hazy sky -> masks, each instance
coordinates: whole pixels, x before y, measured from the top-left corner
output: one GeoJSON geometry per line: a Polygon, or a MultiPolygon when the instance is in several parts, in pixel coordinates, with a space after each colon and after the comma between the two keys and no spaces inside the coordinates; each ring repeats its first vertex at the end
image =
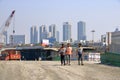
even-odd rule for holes
{"type": "MultiPolygon", "coordinates": [[[[14,20],[15,25],[15,29],[16,33],[14,34],[25,34],[26,36],[26,42],[29,43],[30,37],[30,28],[32,25],[36,25],[39,29],[39,26],[44,25],[48,26],[47,27],[52,24],[56,24],[57,28],[60,32],[60,42],[62,39],[62,28],[63,22],[70,22],[72,26],[72,36],[73,40],[76,40],[77,38],[77,23],[78,21],[82,21],[86,22],[86,28],[87,40],[91,40],[92,39],[92,35],[91,30],[95,29],[95,41],[100,40],[101,35],[106,33],[107,32],[111,32],[115,30],[115,28],[119,26],[120,24],[120,0],[0,0],[0,27],[4,23],[12,11],[12,10],[16,10],[15,15],[15,22],[14,20]]],[[[9,35],[12,34],[13,24],[13,20],[8,30],[9,31],[9,35]]]]}

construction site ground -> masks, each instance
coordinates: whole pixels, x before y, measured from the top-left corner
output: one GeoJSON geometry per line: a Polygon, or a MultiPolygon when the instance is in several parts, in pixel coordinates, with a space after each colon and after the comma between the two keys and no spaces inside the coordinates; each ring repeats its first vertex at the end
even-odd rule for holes
{"type": "Polygon", "coordinates": [[[120,80],[120,67],[117,67],[105,65],[91,62],[87,61],[84,62],[84,66],[78,65],[77,66],[77,61],[71,61],[71,65],[70,66],[68,65],[62,66],[60,65],[60,61],[0,61],[0,80],[120,80]]]}

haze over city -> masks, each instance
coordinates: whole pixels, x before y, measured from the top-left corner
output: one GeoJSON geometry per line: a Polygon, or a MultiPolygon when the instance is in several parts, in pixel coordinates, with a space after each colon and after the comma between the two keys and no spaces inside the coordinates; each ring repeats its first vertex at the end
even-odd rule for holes
{"type": "Polygon", "coordinates": [[[8,31],[9,35],[12,34],[13,27],[13,23],[15,23],[15,34],[25,34],[26,38],[26,43],[29,43],[30,41],[30,27],[34,25],[35,25],[39,28],[42,25],[46,25],[47,27],[52,24],[56,24],[57,28],[60,32],[60,41],[64,40],[62,38],[62,34],[63,22],[70,22],[72,26],[72,36],[73,40],[77,40],[77,22],[82,21],[86,22],[86,28],[87,40],[91,40],[92,39],[92,35],[91,31],[94,30],[95,30],[95,41],[100,40],[101,35],[106,33],[107,32],[111,32],[115,30],[115,28],[119,27],[120,23],[120,0],[58,0],[19,0],[21,1],[15,0],[0,0],[0,26],[4,23],[12,11],[12,10],[16,10],[15,16],[15,20],[14,22],[12,21],[10,26],[9,27],[8,31]]]}
{"type": "Polygon", "coordinates": [[[120,80],[120,0],[0,0],[0,80],[120,80]]]}

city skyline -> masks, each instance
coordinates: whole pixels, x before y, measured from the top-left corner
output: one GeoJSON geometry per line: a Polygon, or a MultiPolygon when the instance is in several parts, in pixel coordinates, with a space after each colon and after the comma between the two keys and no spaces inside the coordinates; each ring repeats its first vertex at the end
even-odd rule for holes
{"type": "Polygon", "coordinates": [[[54,24],[50,24],[52,25],[48,26],[48,30],[46,25],[42,25],[37,27],[38,26],[32,26],[30,29],[30,42],[27,42],[33,44],[41,43],[44,39],[48,39],[49,41],[53,43],[53,41],[54,41],[58,40],[59,41],[58,39],[59,35],[57,37],[56,34],[57,36],[56,31],[57,33],[56,29],[56,25],[54,24]]]}
{"type": "Polygon", "coordinates": [[[74,40],[77,40],[77,36],[76,37],[73,35],[77,35],[77,24],[78,21],[82,21],[86,22],[86,32],[87,40],[92,40],[92,35],[91,30],[95,30],[95,35],[94,33],[95,39],[95,41],[100,40],[101,35],[105,34],[107,32],[111,32],[115,30],[115,28],[120,26],[120,9],[119,11],[120,5],[120,1],[118,0],[83,0],[85,1],[79,0],[62,0],[58,1],[54,0],[45,0],[43,1],[39,0],[33,1],[35,0],[22,0],[18,1],[14,0],[0,0],[0,27],[6,20],[10,13],[14,10],[16,10],[15,17],[15,22],[11,21],[11,25],[9,27],[8,32],[8,36],[12,34],[13,24],[15,24],[15,34],[26,35],[26,43],[30,42],[29,35],[30,37],[29,30],[30,26],[33,25],[39,26],[39,25],[43,24],[48,25],[52,24],[56,24],[57,28],[60,32],[60,41],[62,41],[62,23],[65,22],[70,22],[72,26],[72,29],[70,30],[73,30],[71,35],[74,40]]]}
{"type": "MultiPolygon", "coordinates": [[[[40,33],[36,33],[39,34],[35,36],[37,36],[38,40],[37,43],[41,43],[42,39],[52,38],[56,38],[56,39],[58,41],[60,40],[58,39],[57,38],[59,38],[59,33],[57,36],[56,32],[57,34],[56,25],[57,24],[52,24],[47,27],[46,25],[41,25],[40,27],[38,25],[38,27],[36,26],[32,26],[31,29],[30,35],[31,35],[30,39],[32,40],[33,39],[34,41],[34,37],[35,35],[34,35],[36,31],[40,33]],[[39,32],[37,28],[39,27],[39,30],[39,32]],[[33,34],[34,36],[32,36],[33,34]]],[[[82,21],[78,21],[80,22],[77,22],[77,35],[75,35],[79,38],[77,39],[78,41],[83,40],[87,40],[86,37],[86,23],[82,21]]],[[[72,40],[71,36],[72,30],[71,29],[72,25],[68,22],[64,22],[63,25],[63,30],[62,28],[63,32],[62,31],[63,35],[62,38],[63,36],[63,41],[70,41],[71,38],[72,40]]],[[[33,43],[35,42],[31,42],[29,43],[33,43]]]]}

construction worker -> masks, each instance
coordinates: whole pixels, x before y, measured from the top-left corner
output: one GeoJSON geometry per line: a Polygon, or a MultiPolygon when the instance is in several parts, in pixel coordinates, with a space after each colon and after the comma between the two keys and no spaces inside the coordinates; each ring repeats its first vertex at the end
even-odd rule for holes
{"type": "Polygon", "coordinates": [[[67,43],[66,52],[66,56],[67,64],[70,65],[70,57],[72,53],[72,47],[70,47],[70,43],[67,43]]]}
{"type": "Polygon", "coordinates": [[[61,49],[60,47],[59,52],[61,60],[61,67],[64,63],[65,66],[65,55],[66,47],[65,49],[64,44],[62,44],[61,49]]]}
{"type": "Polygon", "coordinates": [[[80,61],[81,61],[81,65],[85,65],[83,63],[83,51],[82,44],[80,42],[78,45],[78,49],[77,47],[76,52],[78,56],[78,65],[80,65],[80,61]]]}

